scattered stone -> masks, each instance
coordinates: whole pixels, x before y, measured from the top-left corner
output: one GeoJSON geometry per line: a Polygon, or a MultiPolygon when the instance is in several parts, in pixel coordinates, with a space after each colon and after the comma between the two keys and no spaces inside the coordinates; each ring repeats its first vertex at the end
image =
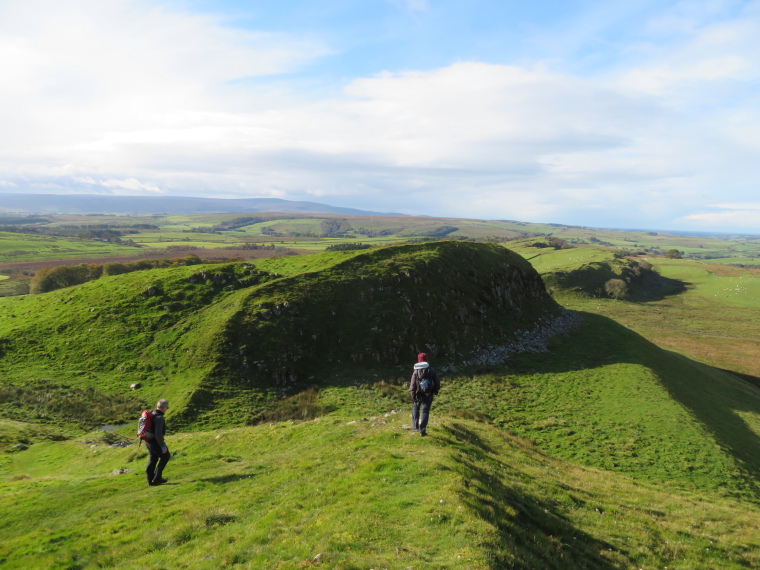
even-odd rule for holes
{"type": "Polygon", "coordinates": [[[549,319],[540,319],[532,329],[517,331],[514,335],[515,339],[503,345],[490,345],[475,350],[472,358],[459,362],[458,365],[443,366],[438,369],[444,372],[455,372],[462,368],[477,365],[495,365],[504,363],[514,354],[529,352],[538,353],[548,353],[548,342],[553,337],[567,334],[581,323],[582,317],[574,311],[563,309],[556,317],[549,319]]]}
{"type": "MultiPolygon", "coordinates": [[[[134,383],[130,385],[130,389],[132,390],[136,390],[142,387],[143,386],[139,383],[134,383]]],[[[123,367],[120,367],[121,370],[123,370],[123,367]]]]}
{"type": "Polygon", "coordinates": [[[150,286],[140,294],[144,297],[150,297],[155,296],[159,294],[159,289],[153,286],[150,286]]]}
{"type": "Polygon", "coordinates": [[[129,473],[135,472],[135,469],[128,469],[120,468],[112,471],[110,475],[112,476],[116,476],[124,474],[129,473]]]}
{"type": "Polygon", "coordinates": [[[29,449],[28,448],[28,446],[20,443],[13,446],[13,449],[21,451],[29,449]]]}

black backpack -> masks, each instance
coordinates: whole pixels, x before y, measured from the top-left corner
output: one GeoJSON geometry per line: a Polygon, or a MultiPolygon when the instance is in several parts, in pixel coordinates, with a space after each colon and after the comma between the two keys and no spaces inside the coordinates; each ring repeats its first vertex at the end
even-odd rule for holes
{"type": "Polygon", "coordinates": [[[425,370],[418,371],[418,378],[419,382],[420,390],[427,395],[432,394],[435,390],[435,383],[433,378],[428,369],[423,369],[425,370]]]}

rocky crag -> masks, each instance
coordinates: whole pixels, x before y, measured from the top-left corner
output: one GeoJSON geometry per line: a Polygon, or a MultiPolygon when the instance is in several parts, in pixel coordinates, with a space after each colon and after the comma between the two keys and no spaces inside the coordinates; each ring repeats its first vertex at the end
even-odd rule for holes
{"type": "Polygon", "coordinates": [[[419,351],[428,352],[445,368],[506,358],[516,351],[542,348],[549,337],[570,327],[575,319],[556,304],[548,293],[539,275],[523,258],[499,245],[451,242],[385,248],[353,256],[324,270],[268,282],[247,298],[225,329],[226,350],[216,373],[244,385],[271,385],[281,388],[291,388],[315,379],[337,365],[388,365],[408,362],[419,351]]]}

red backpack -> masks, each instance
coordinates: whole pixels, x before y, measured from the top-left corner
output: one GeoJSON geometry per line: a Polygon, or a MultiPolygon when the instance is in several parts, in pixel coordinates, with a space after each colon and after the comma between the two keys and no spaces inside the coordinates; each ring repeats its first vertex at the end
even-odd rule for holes
{"type": "Polygon", "coordinates": [[[154,414],[148,410],[143,410],[138,421],[137,437],[141,440],[151,440],[155,437],[152,431],[154,414]]]}

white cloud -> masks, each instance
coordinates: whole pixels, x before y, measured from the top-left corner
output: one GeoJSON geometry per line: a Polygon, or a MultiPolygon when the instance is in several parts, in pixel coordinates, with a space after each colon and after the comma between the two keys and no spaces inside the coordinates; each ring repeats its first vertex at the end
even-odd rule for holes
{"type": "Polygon", "coordinates": [[[756,80],[760,75],[760,20],[753,13],[752,3],[748,6],[744,15],[732,18],[719,18],[715,12],[726,7],[720,2],[711,7],[708,1],[677,4],[674,11],[650,23],[650,31],[654,34],[653,41],[639,47],[641,59],[631,67],[623,70],[620,81],[628,88],[657,95],[680,90],[689,90],[693,98],[695,90],[710,92],[717,87],[709,84],[722,81],[737,82],[756,80]],[[680,35],[683,39],[674,45],[672,38],[680,35]],[[663,36],[670,36],[667,41],[663,41],[663,36]],[[711,16],[717,19],[704,21],[711,16]]]}
{"type": "Polygon", "coordinates": [[[748,202],[744,203],[718,204],[711,205],[712,207],[726,210],[760,210],[760,203],[756,202],[748,202]]]}
{"type": "Polygon", "coordinates": [[[742,231],[757,234],[760,227],[760,210],[726,210],[728,211],[701,213],[688,215],[683,217],[682,221],[690,223],[691,227],[707,226],[713,228],[722,228],[726,231],[742,231]]]}
{"type": "MultiPolygon", "coordinates": [[[[556,72],[549,64],[503,65],[464,61],[428,71],[389,72],[349,80],[332,99],[310,99],[285,83],[235,82],[241,78],[286,73],[329,51],[323,46],[288,37],[236,30],[213,18],[177,12],[140,0],[57,2],[8,0],[0,5],[0,177],[4,188],[96,189],[116,193],[215,194],[221,196],[274,196],[292,199],[317,198],[338,204],[377,210],[589,224],[667,227],[669,222],[707,225],[737,223],[739,208],[711,213],[717,190],[728,204],[749,201],[760,184],[760,118],[756,96],[760,48],[757,21],[739,18],[703,27],[681,17],[682,40],[671,46],[634,50],[627,67],[591,78],[556,72]]],[[[425,9],[427,2],[405,2],[408,9],[425,9]]]]}
{"type": "MultiPolygon", "coordinates": [[[[0,4],[0,134],[0,150],[4,155],[45,154],[53,160],[73,153],[80,146],[84,152],[97,152],[99,144],[108,151],[109,138],[137,139],[167,127],[177,133],[188,125],[209,124],[209,118],[239,104],[233,89],[224,90],[225,81],[286,72],[323,53],[326,49],[295,38],[247,32],[227,27],[209,17],[169,11],[139,0],[52,2],[40,0],[10,1],[0,4]]],[[[247,104],[256,105],[255,96],[247,104]]]]}
{"type": "Polygon", "coordinates": [[[116,194],[135,194],[140,195],[146,192],[153,193],[162,193],[160,188],[151,184],[146,184],[134,178],[124,179],[121,180],[117,179],[97,180],[88,176],[83,177],[75,177],[73,180],[78,183],[93,186],[99,186],[104,188],[117,190],[116,194]]]}

